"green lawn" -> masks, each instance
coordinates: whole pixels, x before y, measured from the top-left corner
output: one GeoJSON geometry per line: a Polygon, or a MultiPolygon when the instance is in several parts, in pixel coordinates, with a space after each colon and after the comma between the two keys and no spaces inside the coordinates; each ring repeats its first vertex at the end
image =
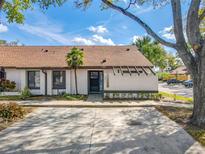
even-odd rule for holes
{"type": "MultiPolygon", "coordinates": [[[[24,100],[46,100],[44,99],[51,100],[72,100],[70,101],[75,100],[85,100],[87,97],[84,95],[76,95],[64,94],[66,95],[58,96],[32,96],[24,100]]],[[[22,100],[20,96],[0,96],[0,101],[22,101],[23,99],[22,100]]]]}
{"type": "Polygon", "coordinates": [[[159,92],[159,93],[161,96],[167,98],[165,97],[170,98],[177,101],[178,99],[178,101],[182,101],[186,102],[191,103],[193,102],[193,98],[186,97],[178,95],[165,92],[159,92]]]}
{"type": "Polygon", "coordinates": [[[172,120],[176,122],[182,126],[193,138],[199,142],[204,146],[205,146],[205,128],[196,127],[189,123],[189,119],[192,113],[192,109],[188,108],[175,107],[165,106],[156,106],[156,109],[168,117],[172,120]]]}

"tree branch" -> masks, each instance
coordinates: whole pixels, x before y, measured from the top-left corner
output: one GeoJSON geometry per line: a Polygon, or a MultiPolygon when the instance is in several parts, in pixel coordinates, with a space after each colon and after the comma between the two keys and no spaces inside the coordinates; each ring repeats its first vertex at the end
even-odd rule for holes
{"type": "Polygon", "coordinates": [[[132,5],[136,4],[137,0],[134,0],[134,2],[131,0],[130,1],[128,5],[124,10],[128,10],[131,6],[132,5]]]}
{"type": "Polygon", "coordinates": [[[190,6],[189,11],[188,9],[187,22],[186,31],[189,43],[190,43],[194,51],[200,51],[200,49],[201,49],[203,45],[202,44],[202,38],[200,32],[200,18],[198,14],[201,0],[192,0],[190,6]]]}
{"type": "Polygon", "coordinates": [[[144,28],[149,35],[150,35],[159,42],[164,45],[169,47],[174,48],[176,49],[176,45],[175,43],[167,42],[167,41],[163,39],[159,36],[145,23],[138,17],[124,9],[120,7],[115,5],[111,2],[108,0],[102,0],[102,2],[111,8],[118,11],[128,17],[134,20],[135,21],[144,28]]]}
{"type": "Polygon", "coordinates": [[[171,0],[172,11],[173,13],[173,18],[174,32],[176,40],[176,43],[181,43],[185,44],[186,43],[183,31],[183,25],[182,21],[181,8],[180,0],[171,0]]]}
{"type": "Polygon", "coordinates": [[[181,10],[181,5],[180,0],[171,0],[171,3],[173,15],[174,30],[175,38],[176,38],[177,50],[180,56],[187,67],[192,73],[195,69],[194,68],[196,64],[195,58],[194,57],[191,53],[187,45],[184,35],[183,30],[183,26],[181,10]]]}

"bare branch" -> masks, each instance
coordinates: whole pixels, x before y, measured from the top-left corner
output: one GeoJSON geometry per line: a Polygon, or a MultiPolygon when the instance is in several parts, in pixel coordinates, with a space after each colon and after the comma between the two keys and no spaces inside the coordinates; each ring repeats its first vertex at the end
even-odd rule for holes
{"type": "Polygon", "coordinates": [[[190,70],[194,70],[193,68],[195,64],[195,59],[189,50],[189,49],[186,42],[183,31],[183,26],[181,10],[181,5],[180,0],[171,0],[172,10],[173,14],[174,32],[176,40],[177,48],[177,50],[180,56],[185,64],[190,70]]]}
{"type": "Polygon", "coordinates": [[[176,44],[175,43],[167,42],[167,41],[163,39],[159,36],[144,22],[138,17],[124,9],[123,8],[113,4],[113,3],[108,0],[102,0],[103,4],[104,3],[111,8],[118,11],[128,17],[132,19],[142,26],[146,31],[146,32],[159,42],[164,45],[169,47],[176,48],[176,44]]]}
{"type": "Polygon", "coordinates": [[[184,44],[186,43],[183,31],[183,25],[181,11],[181,7],[180,0],[171,0],[171,1],[173,16],[174,32],[177,44],[178,43],[184,43],[184,44]]]}
{"type": "Polygon", "coordinates": [[[132,6],[130,5],[135,5],[137,1],[138,0],[131,1],[133,0],[130,0],[129,4],[128,5],[125,9],[126,10],[127,10],[132,6]]]}
{"type": "Polygon", "coordinates": [[[198,14],[201,0],[192,0],[190,6],[187,17],[187,27],[186,29],[188,40],[194,50],[195,51],[199,51],[202,47],[203,46],[202,43],[202,38],[200,32],[200,18],[198,14]]]}

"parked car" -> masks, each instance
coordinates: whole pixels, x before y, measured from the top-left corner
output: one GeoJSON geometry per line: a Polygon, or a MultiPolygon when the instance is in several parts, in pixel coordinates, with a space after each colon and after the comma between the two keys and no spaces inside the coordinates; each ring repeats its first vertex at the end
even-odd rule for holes
{"type": "Polygon", "coordinates": [[[194,87],[193,86],[193,81],[191,80],[187,80],[183,82],[183,85],[188,88],[194,87]]]}
{"type": "Polygon", "coordinates": [[[168,85],[173,84],[183,83],[182,82],[182,81],[175,79],[171,79],[167,81],[167,83],[168,85]]]}

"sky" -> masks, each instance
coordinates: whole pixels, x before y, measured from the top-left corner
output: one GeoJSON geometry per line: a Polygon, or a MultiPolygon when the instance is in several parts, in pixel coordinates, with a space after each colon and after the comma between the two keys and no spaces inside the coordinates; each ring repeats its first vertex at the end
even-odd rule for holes
{"type": "MultiPolygon", "coordinates": [[[[59,46],[64,45],[128,45],[132,43],[134,39],[147,35],[144,29],[139,26],[136,22],[121,14],[111,9],[101,10],[100,2],[95,0],[91,6],[87,10],[77,9],[72,1],[66,2],[63,6],[59,7],[50,7],[47,11],[42,11],[36,7],[32,10],[25,11],[25,20],[23,25],[15,24],[11,24],[7,23],[3,15],[1,18],[4,22],[0,24],[0,39],[9,41],[13,41],[18,40],[21,44],[28,45],[55,45],[59,46]]],[[[137,15],[144,21],[157,33],[163,38],[169,41],[174,41],[174,35],[169,33],[172,25],[172,17],[171,6],[167,5],[158,9],[153,9],[153,6],[149,5],[145,6],[136,6],[134,12],[137,15]]],[[[169,48],[164,48],[169,52],[173,52],[173,50],[169,48]]],[[[126,6],[126,0],[122,0],[124,1],[124,6],[126,6]]]]}

